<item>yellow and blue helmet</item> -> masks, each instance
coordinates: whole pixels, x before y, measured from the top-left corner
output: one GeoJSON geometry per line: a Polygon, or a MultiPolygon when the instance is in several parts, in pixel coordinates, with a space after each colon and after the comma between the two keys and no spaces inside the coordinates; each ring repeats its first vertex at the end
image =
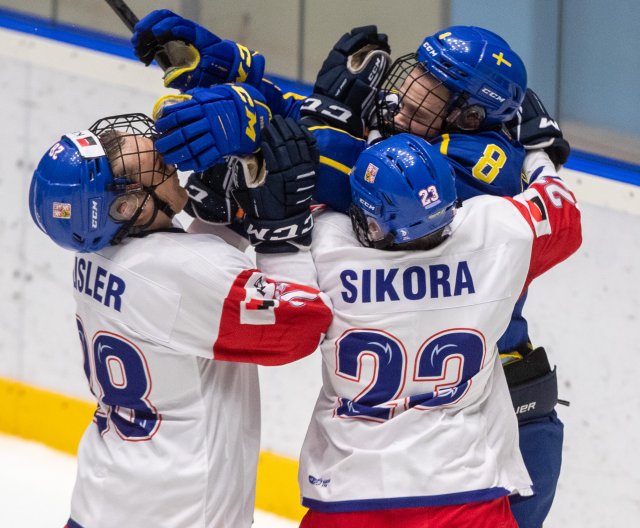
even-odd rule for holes
{"type": "Polygon", "coordinates": [[[522,103],[527,85],[527,73],[523,62],[502,37],[486,29],[472,26],[451,26],[425,38],[418,49],[416,55],[417,59],[427,71],[443,82],[457,100],[454,104],[466,108],[476,105],[484,109],[485,115],[481,126],[489,127],[511,120],[522,103]]]}

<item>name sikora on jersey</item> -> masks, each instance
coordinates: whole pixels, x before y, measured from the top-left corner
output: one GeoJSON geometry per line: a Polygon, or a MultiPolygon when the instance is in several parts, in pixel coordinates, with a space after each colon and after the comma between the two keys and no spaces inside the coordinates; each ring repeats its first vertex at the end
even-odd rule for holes
{"type": "Polygon", "coordinates": [[[386,268],[355,270],[346,268],[339,274],[343,289],[341,293],[342,299],[347,303],[360,302],[364,303],[406,300],[415,301],[427,298],[443,298],[475,293],[474,280],[468,265],[467,261],[460,261],[454,266],[443,264],[434,264],[426,266],[413,265],[403,269],[397,268],[386,268]]]}

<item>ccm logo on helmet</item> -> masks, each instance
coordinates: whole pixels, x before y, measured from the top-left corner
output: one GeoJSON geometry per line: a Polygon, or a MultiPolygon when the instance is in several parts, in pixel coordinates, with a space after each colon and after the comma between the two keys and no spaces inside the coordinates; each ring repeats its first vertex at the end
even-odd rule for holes
{"type": "Polygon", "coordinates": [[[428,42],[424,42],[423,44],[423,48],[433,57],[435,57],[437,56],[437,52],[428,42]]]}
{"type": "Polygon", "coordinates": [[[375,212],[376,208],[376,207],[360,197],[358,197],[358,201],[360,205],[369,210],[375,212]]]}
{"type": "Polygon", "coordinates": [[[98,228],[99,210],[99,205],[97,200],[93,199],[90,202],[91,225],[91,229],[94,230],[98,228]]]}
{"type": "Polygon", "coordinates": [[[504,102],[505,98],[497,94],[488,88],[487,87],[483,87],[480,92],[498,101],[499,102],[504,102]]]}

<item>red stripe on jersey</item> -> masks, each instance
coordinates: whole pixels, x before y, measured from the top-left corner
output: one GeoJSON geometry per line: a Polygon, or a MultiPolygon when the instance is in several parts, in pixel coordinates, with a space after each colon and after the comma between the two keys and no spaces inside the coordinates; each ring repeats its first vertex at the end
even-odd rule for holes
{"type": "Polygon", "coordinates": [[[322,300],[318,291],[312,288],[299,284],[278,282],[268,278],[258,270],[245,270],[237,276],[224,301],[217,339],[213,347],[214,359],[219,360],[254,363],[262,365],[279,365],[291,362],[311,354],[317,347],[332,320],[331,310],[322,300]]]}
{"type": "Polygon", "coordinates": [[[427,507],[405,508],[334,513],[321,512],[309,510],[300,524],[300,528],[387,528],[391,526],[396,526],[404,528],[452,528],[517,528],[517,524],[511,512],[508,497],[503,497],[495,500],[454,505],[427,507]]]}
{"type": "Polygon", "coordinates": [[[543,177],[536,180],[526,191],[515,197],[507,199],[516,206],[531,228],[533,235],[532,250],[529,270],[523,290],[527,289],[531,281],[570,256],[581,246],[582,238],[580,212],[576,204],[575,196],[568,189],[560,179],[543,177]]]}

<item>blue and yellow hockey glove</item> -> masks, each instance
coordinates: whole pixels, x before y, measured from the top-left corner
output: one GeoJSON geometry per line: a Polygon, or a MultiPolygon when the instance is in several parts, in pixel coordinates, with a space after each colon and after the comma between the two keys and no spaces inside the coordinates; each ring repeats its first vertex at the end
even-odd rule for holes
{"type": "Polygon", "coordinates": [[[165,72],[164,81],[165,86],[184,91],[199,87],[209,87],[217,84],[233,82],[246,83],[257,87],[261,82],[265,66],[265,58],[260,54],[234,41],[223,40],[203,27],[168,10],[158,10],[152,12],[137,23],[131,40],[136,56],[146,65],[150,64],[159,50],[164,50],[169,58],[171,65],[165,72]],[[176,45],[181,42],[187,45],[176,45]]]}
{"type": "Polygon", "coordinates": [[[165,162],[176,165],[180,170],[202,171],[222,161],[224,157],[232,155],[242,156],[253,153],[259,146],[261,130],[269,121],[271,116],[262,96],[258,90],[250,86],[225,84],[209,88],[197,88],[180,95],[165,96],[158,101],[154,109],[155,126],[158,135],[155,141],[156,148],[163,156],[165,162]]]}

